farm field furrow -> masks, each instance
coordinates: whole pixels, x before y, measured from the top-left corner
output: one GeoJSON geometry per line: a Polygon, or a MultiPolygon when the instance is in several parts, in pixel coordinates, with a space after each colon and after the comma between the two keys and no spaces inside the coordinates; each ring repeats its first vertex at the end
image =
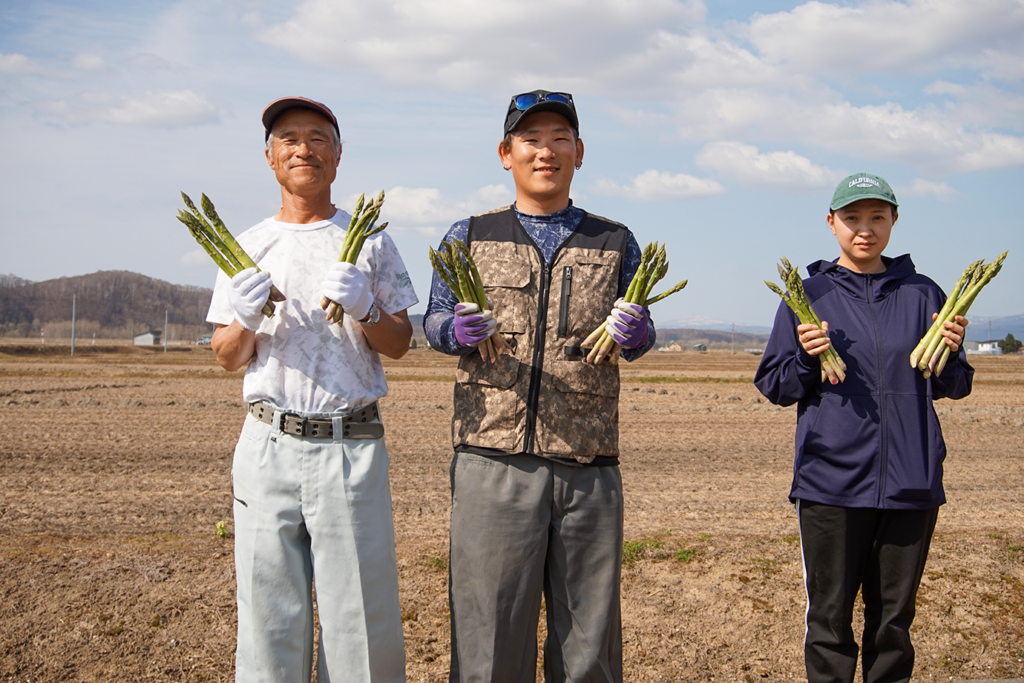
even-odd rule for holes
{"type": "MultiPolygon", "coordinates": [[[[219,371],[208,348],[161,354],[122,348],[76,356],[9,354],[0,346],[0,681],[233,681],[234,595],[232,540],[215,534],[217,521],[231,522],[230,464],[242,421],[241,374],[219,371]]],[[[629,681],[787,681],[803,679],[804,596],[796,515],[788,500],[796,411],[767,404],[751,383],[758,359],[748,354],[654,353],[622,368],[620,408],[623,478],[626,502],[623,595],[625,678],[629,681]]],[[[974,393],[964,401],[936,403],[949,450],[944,471],[948,504],[942,508],[922,587],[914,629],[917,654],[916,678],[941,680],[1022,678],[1024,670],[1024,357],[971,356],[977,371],[974,393]]],[[[447,681],[448,654],[447,568],[451,399],[455,360],[427,350],[415,350],[400,361],[386,361],[391,394],[381,402],[389,453],[409,681],[447,681]]]]}

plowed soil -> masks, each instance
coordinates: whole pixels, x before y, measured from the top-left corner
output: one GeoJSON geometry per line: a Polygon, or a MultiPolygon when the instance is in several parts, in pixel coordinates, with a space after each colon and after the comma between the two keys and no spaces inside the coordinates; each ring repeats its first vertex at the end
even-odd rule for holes
{"type": "MultiPolygon", "coordinates": [[[[0,681],[232,681],[235,620],[229,473],[232,450],[243,420],[240,374],[221,371],[207,348],[162,352],[129,348],[41,356],[30,349],[1,347],[0,372],[0,681]],[[216,534],[217,522],[227,521],[227,537],[216,534]]],[[[758,358],[745,354],[652,353],[622,369],[621,433],[626,539],[623,578],[624,655],[627,681],[801,680],[804,601],[797,523],[788,498],[796,411],[765,403],[751,383],[758,358]]],[[[914,623],[918,678],[947,680],[1024,678],[1024,357],[973,357],[977,371],[974,393],[963,401],[937,403],[949,449],[945,481],[949,503],[942,508],[914,623]]],[[[391,393],[382,403],[389,450],[409,681],[445,681],[448,661],[447,560],[452,359],[424,349],[387,366],[391,393]]]]}

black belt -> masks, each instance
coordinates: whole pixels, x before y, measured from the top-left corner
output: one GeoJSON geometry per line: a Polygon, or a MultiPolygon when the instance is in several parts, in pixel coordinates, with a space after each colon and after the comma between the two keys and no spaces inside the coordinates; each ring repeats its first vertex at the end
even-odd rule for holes
{"type": "MultiPolygon", "coordinates": [[[[276,425],[274,419],[274,407],[260,401],[248,405],[248,412],[257,419],[274,427],[279,427],[283,433],[309,438],[334,439],[333,429],[334,421],[330,419],[312,419],[289,413],[280,414],[280,424],[276,425]]],[[[378,439],[384,437],[384,429],[382,423],[370,421],[379,419],[378,407],[376,402],[358,412],[342,417],[343,439],[378,439]]]]}

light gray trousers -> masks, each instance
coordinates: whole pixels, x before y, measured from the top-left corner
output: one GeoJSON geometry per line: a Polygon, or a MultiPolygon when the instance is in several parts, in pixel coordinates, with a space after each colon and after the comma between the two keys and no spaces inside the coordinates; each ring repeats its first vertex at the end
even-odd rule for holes
{"type": "Polygon", "coordinates": [[[537,632],[542,590],[546,599],[548,634],[544,647],[545,680],[600,683],[622,681],[620,584],[623,525],[622,485],[618,467],[573,467],[528,454],[495,458],[456,452],[451,465],[452,500],[449,578],[452,632],[450,681],[461,683],[534,683],[537,665],[537,632]]]}
{"type": "MultiPolygon", "coordinates": [[[[312,674],[313,622],[312,582],[315,576],[316,603],[321,625],[317,672],[318,682],[397,683],[404,681],[404,661],[387,453],[383,439],[336,440],[295,437],[247,415],[232,463],[238,615],[236,682],[309,683],[312,674]]],[[[341,417],[335,418],[334,435],[342,434],[341,417]]]]}

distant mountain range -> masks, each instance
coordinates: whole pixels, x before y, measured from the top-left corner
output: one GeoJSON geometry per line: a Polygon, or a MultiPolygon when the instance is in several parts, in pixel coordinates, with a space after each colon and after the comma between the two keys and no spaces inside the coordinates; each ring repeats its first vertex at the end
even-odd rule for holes
{"type": "MultiPolygon", "coordinates": [[[[104,327],[119,327],[128,324],[140,328],[163,329],[165,310],[171,324],[204,326],[212,289],[187,285],[178,285],[128,271],[100,271],[92,274],[33,282],[11,275],[0,275],[0,334],[38,328],[47,323],[71,320],[72,294],[77,295],[76,314],[77,319],[95,321],[104,327]]],[[[701,339],[740,345],[763,344],[772,328],[764,326],[736,324],[701,316],[656,320],[659,341],[701,339]]],[[[1008,333],[1024,340],[1024,314],[1011,316],[972,319],[967,338],[977,341],[1005,338],[1008,333]]],[[[422,336],[422,314],[410,315],[417,338],[422,336]]]]}
{"type": "Polygon", "coordinates": [[[0,330],[8,332],[24,328],[38,328],[48,323],[71,320],[73,295],[77,320],[94,321],[104,328],[122,327],[128,324],[140,328],[163,329],[166,314],[170,324],[203,326],[213,290],[207,288],[174,284],[128,271],[100,271],[88,275],[65,277],[39,282],[31,282],[12,275],[0,276],[0,330]]]}

